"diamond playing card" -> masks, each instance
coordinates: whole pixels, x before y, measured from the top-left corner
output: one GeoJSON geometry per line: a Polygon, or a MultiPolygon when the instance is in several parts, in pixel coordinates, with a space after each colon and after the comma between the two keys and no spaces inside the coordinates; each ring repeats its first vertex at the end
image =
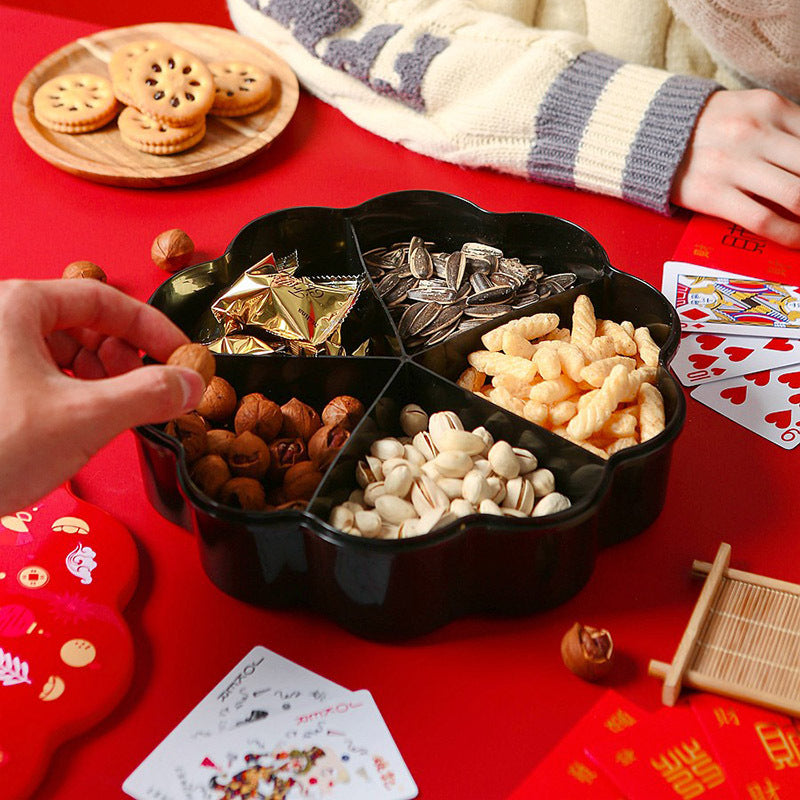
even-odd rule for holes
{"type": "Polygon", "coordinates": [[[793,449],[800,441],[800,366],[795,365],[776,370],[759,372],[697,386],[690,395],[703,404],[722,414],[740,425],[785,449],[793,449]]]}

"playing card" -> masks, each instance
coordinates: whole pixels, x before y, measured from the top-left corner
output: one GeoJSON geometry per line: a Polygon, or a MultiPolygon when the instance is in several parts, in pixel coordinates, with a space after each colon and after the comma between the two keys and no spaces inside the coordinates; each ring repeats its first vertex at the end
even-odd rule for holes
{"type": "Polygon", "coordinates": [[[417,788],[369,692],[362,690],[261,720],[237,730],[228,731],[211,740],[187,748],[169,769],[179,780],[184,800],[290,800],[294,798],[340,800],[408,800],[417,796],[417,788]]]}
{"type": "Polygon", "coordinates": [[[687,332],[706,332],[727,335],[778,336],[785,338],[800,338],[800,288],[724,272],[717,272],[682,262],[666,262],[663,270],[662,291],[678,312],[682,329],[687,332]]]}
{"type": "Polygon", "coordinates": [[[605,735],[586,745],[587,754],[630,800],[675,800],[676,796],[688,800],[700,796],[714,800],[721,800],[735,797],[723,766],[713,754],[708,739],[694,715],[687,707],[665,707],[614,737],[605,735]]]}
{"type": "Polygon", "coordinates": [[[347,695],[348,690],[261,646],[256,646],[245,656],[153,751],[124,782],[122,790],[138,800],[176,800],[182,796],[180,783],[166,767],[184,749],[201,746],[213,737],[229,730],[235,730],[259,720],[290,711],[298,706],[327,701],[330,697],[347,695]]]}
{"type": "Polygon", "coordinates": [[[767,799],[777,800],[800,797],[800,737],[790,717],[746,704],[705,693],[698,693],[690,695],[690,706],[708,737],[714,753],[724,765],[733,789],[742,800],[767,799]]]}
{"type": "Polygon", "coordinates": [[[646,712],[614,691],[609,689],[544,758],[507,800],[540,800],[544,798],[567,798],[574,800],[589,798],[600,800],[624,800],[624,796],[584,753],[584,746],[606,732],[612,735],[621,733],[646,716],[646,712]]]}
{"type": "Polygon", "coordinates": [[[755,372],[779,368],[800,363],[800,340],[773,337],[725,336],[710,333],[690,334],[684,333],[670,366],[682,384],[689,387],[755,372]]]}
{"type": "Polygon", "coordinates": [[[737,423],[785,449],[793,449],[800,441],[800,366],[794,365],[778,370],[764,371],[705,384],[692,390],[691,396],[700,402],[737,423]]]}

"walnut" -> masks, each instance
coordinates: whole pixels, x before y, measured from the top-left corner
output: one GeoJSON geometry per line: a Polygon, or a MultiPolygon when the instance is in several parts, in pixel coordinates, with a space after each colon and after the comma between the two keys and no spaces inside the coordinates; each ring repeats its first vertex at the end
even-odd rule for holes
{"type": "Polygon", "coordinates": [[[229,382],[220,376],[215,375],[209,380],[201,400],[196,409],[198,413],[206,419],[215,422],[225,422],[233,415],[237,401],[236,392],[229,382]]]}
{"type": "Polygon", "coordinates": [[[227,460],[227,456],[231,443],[235,437],[235,433],[231,431],[223,429],[212,429],[207,432],[207,453],[218,455],[227,460]]]}
{"type": "Polygon", "coordinates": [[[245,431],[232,440],[229,447],[227,459],[232,474],[238,477],[262,478],[266,473],[270,463],[270,453],[266,444],[260,437],[249,431],[245,431]]]}
{"type": "Polygon", "coordinates": [[[190,473],[192,479],[204,493],[213,499],[217,498],[222,487],[231,477],[231,472],[225,460],[217,454],[207,454],[193,464],[190,473]]]}
{"type": "Polygon", "coordinates": [[[204,345],[197,343],[190,343],[179,346],[170,356],[167,361],[167,365],[186,367],[199,372],[207,386],[215,373],[216,364],[214,356],[204,345]]]}
{"type": "Polygon", "coordinates": [[[107,277],[104,271],[96,264],[91,261],[80,260],[69,263],[62,273],[62,278],[66,279],[85,278],[98,280],[105,283],[107,282],[107,277]]]}
{"type": "Polygon", "coordinates": [[[350,433],[347,429],[339,425],[326,425],[319,429],[308,443],[308,450],[309,458],[319,470],[325,470],[334,460],[339,450],[349,437],[350,433]]]}
{"type": "Polygon", "coordinates": [[[158,235],[153,242],[151,248],[151,258],[158,267],[168,272],[172,273],[184,268],[190,264],[194,255],[195,248],[191,238],[183,231],[177,228],[165,231],[158,235]]]}
{"type": "Polygon", "coordinates": [[[270,465],[268,473],[269,480],[281,482],[287,469],[297,463],[308,460],[306,445],[301,438],[280,438],[272,441],[269,446],[270,454],[270,465]]]}
{"type": "Polygon", "coordinates": [[[246,510],[260,511],[265,509],[266,501],[264,488],[258,480],[245,477],[235,477],[226,482],[222,487],[219,494],[219,502],[234,508],[246,510]]]}
{"type": "Polygon", "coordinates": [[[165,432],[179,441],[183,447],[188,463],[195,461],[205,454],[207,449],[207,433],[204,420],[194,412],[177,417],[166,424],[165,432]]]}
{"type": "Polygon", "coordinates": [[[300,438],[306,443],[322,424],[319,414],[313,408],[296,398],[292,398],[281,407],[283,422],[281,433],[282,437],[300,438]]]}
{"type": "Polygon", "coordinates": [[[305,461],[294,465],[288,469],[284,477],[282,488],[286,501],[299,500],[309,500],[324,476],[311,461],[305,461]]]}
{"type": "Polygon", "coordinates": [[[234,419],[234,427],[237,434],[247,431],[251,431],[262,438],[265,442],[269,442],[277,436],[283,423],[283,418],[280,407],[260,393],[251,393],[242,398],[234,419]]]}
{"type": "Polygon", "coordinates": [[[332,399],[325,407],[322,412],[322,420],[323,424],[329,426],[336,425],[340,425],[351,432],[366,412],[362,403],[357,399],[351,396],[342,395],[332,399]]]}

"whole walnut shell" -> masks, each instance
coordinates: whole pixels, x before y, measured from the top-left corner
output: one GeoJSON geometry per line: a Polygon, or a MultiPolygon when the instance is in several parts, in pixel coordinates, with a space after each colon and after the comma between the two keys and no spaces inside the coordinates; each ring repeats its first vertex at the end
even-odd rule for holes
{"type": "Polygon", "coordinates": [[[322,473],[309,461],[297,463],[289,468],[284,476],[282,488],[286,501],[310,499],[323,477],[322,473]]]}
{"type": "Polygon", "coordinates": [[[308,460],[306,445],[301,438],[279,438],[272,441],[269,446],[270,456],[270,465],[268,473],[269,481],[282,481],[285,472],[292,466],[297,463],[308,460]]]}
{"type": "Polygon", "coordinates": [[[249,431],[245,431],[233,439],[229,446],[227,459],[232,475],[239,477],[247,477],[259,479],[265,475],[270,463],[270,454],[268,446],[260,437],[249,431]]]}
{"type": "Polygon", "coordinates": [[[194,244],[189,236],[182,229],[175,228],[163,232],[156,237],[151,246],[151,258],[158,267],[170,273],[175,272],[189,265],[194,255],[195,249],[194,244]]]}
{"type": "Polygon", "coordinates": [[[308,442],[308,453],[310,459],[318,469],[324,471],[332,463],[340,449],[350,436],[350,431],[339,425],[326,425],[319,429],[308,442]]]}
{"type": "Polygon", "coordinates": [[[207,452],[210,454],[218,455],[227,460],[227,456],[231,443],[236,436],[234,432],[224,429],[212,429],[207,432],[207,452]]]}
{"type": "Polygon", "coordinates": [[[195,461],[205,454],[207,449],[207,432],[204,420],[195,413],[191,412],[180,416],[168,422],[165,428],[165,432],[179,441],[183,447],[188,463],[195,461]]]}
{"type": "Polygon", "coordinates": [[[192,479],[204,493],[213,499],[217,499],[222,486],[231,478],[231,473],[227,463],[220,455],[207,454],[193,464],[190,473],[192,479]]]}
{"type": "Polygon", "coordinates": [[[96,264],[92,262],[84,260],[80,260],[72,262],[66,266],[62,274],[62,278],[66,279],[85,278],[98,280],[105,283],[107,279],[106,273],[96,264]]]}
{"type": "Polygon", "coordinates": [[[200,402],[195,410],[207,420],[220,423],[228,420],[234,413],[237,401],[236,393],[230,382],[215,374],[209,381],[200,402]]]}
{"type": "Polygon", "coordinates": [[[323,424],[329,426],[336,425],[340,425],[348,430],[352,431],[363,416],[365,412],[364,406],[358,399],[351,396],[342,395],[334,398],[326,405],[322,412],[322,420],[323,424]]]}
{"type": "Polygon", "coordinates": [[[283,418],[283,424],[281,432],[281,436],[285,438],[300,438],[306,443],[321,426],[322,422],[317,411],[310,406],[296,398],[293,398],[280,407],[283,418]]]}
{"type": "Polygon", "coordinates": [[[237,434],[247,431],[251,431],[267,442],[273,440],[279,433],[283,424],[283,416],[279,405],[259,393],[251,393],[242,398],[234,418],[234,428],[237,434]]]}
{"type": "Polygon", "coordinates": [[[244,477],[235,477],[226,482],[222,487],[219,494],[219,502],[230,507],[240,509],[258,511],[264,510],[266,503],[265,489],[257,479],[244,477]]]}
{"type": "Polygon", "coordinates": [[[204,345],[197,343],[189,343],[180,346],[170,355],[167,361],[167,365],[187,367],[200,373],[207,386],[215,373],[216,363],[213,355],[204,345]]]}

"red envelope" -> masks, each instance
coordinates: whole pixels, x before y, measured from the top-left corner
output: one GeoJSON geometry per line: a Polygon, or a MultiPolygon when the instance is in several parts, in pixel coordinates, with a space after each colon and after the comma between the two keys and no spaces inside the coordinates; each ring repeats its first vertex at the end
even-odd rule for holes
{"type": "Polygon", "coordinates": [[[736,797],[723,767],[711,748],[709,740],[692,711],[686,706],[664,708],[616,736],[605,735],[586,745],[587,753],[592,759],[630,800],[689,800],[699,797],[717,800],[736,797]]]}
{"type": "Polygon", "coordinates": [[[587,798],[602,800],[625,800],[624,796],[615,786],[585,755],[585,744],[604,734],[613,738],[634,726],[646,716],[646,712],[614,691],[608,690],[592,708],[565,736],[536,767],[513,793],[508,800],[541,800],[545,798],[558,798],[562,800],[581,800],[587,798]]]}
{"type": "Polygon", "coordinates": [[[717,756],[723,762],[737,796],[746,800],[789,800],[800,797],[800,739],[791,718],[785,715],[709,694],[699,693],[690,696],[690,706],[708,737],[717,756]]]}

